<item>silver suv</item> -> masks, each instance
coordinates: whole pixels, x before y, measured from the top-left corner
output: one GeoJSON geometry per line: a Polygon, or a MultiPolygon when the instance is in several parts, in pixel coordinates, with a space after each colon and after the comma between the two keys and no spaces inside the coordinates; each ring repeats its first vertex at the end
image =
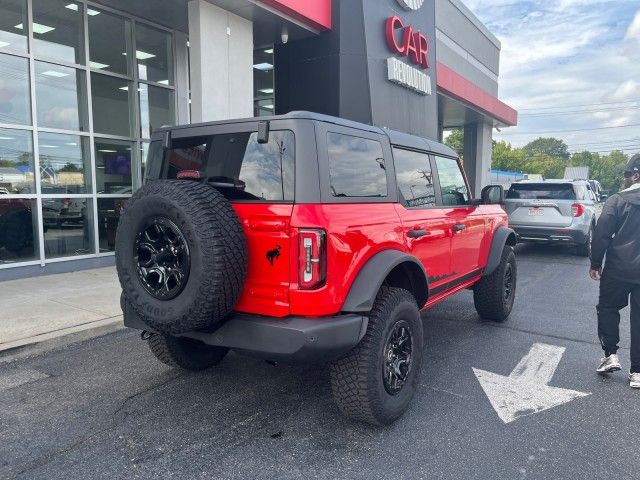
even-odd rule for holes
{"type": "Polygon", "coordinates": [[[505,209],[509,216],[510,225],[515,231],[520,242],[540,242],[564,244],[575,246],[579,255],[587,257],[591,254],[591,242],[596,219],[596,198],[588,181],[554,180],[540,181],[523,181],[512,184],[506,196],[505,209]]]}

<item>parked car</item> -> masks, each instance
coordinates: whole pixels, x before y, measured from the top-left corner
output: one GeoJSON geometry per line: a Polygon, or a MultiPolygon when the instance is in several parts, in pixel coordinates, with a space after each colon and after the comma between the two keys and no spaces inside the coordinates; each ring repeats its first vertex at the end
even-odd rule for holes
{"type": "Polygon", "coordinates": [[[505,195],[501,185],[484,188],[481,200],[471,200],[467,181],[454,150],[430,140],[318,114],[301,112],[264,119],[249,119],[161,129],[152,138],[147,161],[147,182],[129,201],[119,223],[116,242],[116,263],[121,284],[125,326],[142,330],[152,352],[165,364],[196,371],[218,364],[231,349],[278,362],[330,362],[332,392],[341,411],[350,417],[378,425],[391,423],[404,412],[420,382],[424,340],[420,312],[465,289],[473,289],[476,309],[483,319],[504,322],[512,310],[516,288],[515,236],[501,207],[505,195]]]}
{"type": "Polygon", "coordinates": [[[602,202],[606,199],[602,197],[604,196],[604,195],[602,187],[599,181],[595,180],[588,180],[589,184],[594,195],[598,203],[602,202]]]}
{"type": "Polygon", "coordinates": [[[63,225],[82,226],[85,215],[85,208],[83,200],[74,198],[64,198],[60,199],[44,199],[42,207],[43,209],[43,224],[46,228],[53,227],[59,228],[63,225]]]}
{"type": "Polygon", "coordinates": [[[509,216],[509,223],[516,233],[519,242],[540,242],[571,245],[575,247],[579,256],[590,256],[592,238],[596,220],[596,199],[588,181],[547,180],[543,182],[524,181],[513,184],[507,192],[505,203],[505,209],[509,216]]]}

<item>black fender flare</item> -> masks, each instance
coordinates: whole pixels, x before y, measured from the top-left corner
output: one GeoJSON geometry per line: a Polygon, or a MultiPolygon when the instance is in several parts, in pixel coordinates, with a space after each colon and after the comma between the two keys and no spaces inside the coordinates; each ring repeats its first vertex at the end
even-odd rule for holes
{"type": "Polygon", "coordinates": [[[415,257],[398,250],[389,249],[378,253],[371,257],[360,271],[351,287],[341,310],[342,312],[353,313],[367,312],[371,311],[378,293],[384,281],[393,270],[404,263],[409,263],[418,276],[419,281],[418,292],[410,292],[415,295],[419,308],[423,307],[428,297],[428,278],[424,267],[420,261],[415,257]],[[419,290],[425,290],[422,295],[419,290]]]}
{"type": "Polygon", "coordinates": [[[489,276],[497,269],[500,263],[505,245],[515,246],[517,242],[517,238],[515,232],[510,228],[501,225],[495,232],[493,237],[488,259],[487,263],[482,276],[489,276]]]}

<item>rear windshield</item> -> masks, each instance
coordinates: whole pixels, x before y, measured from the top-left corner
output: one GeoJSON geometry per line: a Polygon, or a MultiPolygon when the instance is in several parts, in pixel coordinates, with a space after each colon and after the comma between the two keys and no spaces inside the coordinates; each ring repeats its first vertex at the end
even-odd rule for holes
{"type": "MultiPolygon", "coordinates": [[[[201,179],[205,179],[219,190],[230,200],[261,202],[294,201],[294,175],[295,137],[292,131],[270,131],[268,144],[258,144],[256,132],[245,132],[174,140],[171,147],[164,157],[161,170],[154,172],[153,165],[149,165],[149,178],[174,179],[181,178],[197,171],[201,179]]],[[[161,149],[150,149],[149,164],[158,162],[152,155],[162,155],[161,149]]]]}
{"type": "Polygon", "coordinates": [[[549,200],[575,200],[576,196],[575,192],[571,184],[513,184],[507,194],[507,199],[526,199],[549,200]]]}

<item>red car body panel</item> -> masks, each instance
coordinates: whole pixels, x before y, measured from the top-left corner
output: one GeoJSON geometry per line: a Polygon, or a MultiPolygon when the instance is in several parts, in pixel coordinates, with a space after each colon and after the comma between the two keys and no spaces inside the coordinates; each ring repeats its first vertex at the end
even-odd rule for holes
{"type": "Polygon", "coordinates": [[[241,221],[246,236],[248,248],[248,271],[242,295],[235,308],[238,312],[251,313],[279,317],[289,316],[291,264],[289,259],[297,255],[297,245],[291,241],[290,221],[294,206],[290,204],[257,204],[233,203],[233,207],[241,221]],[[271,257],[266,255],[272,251],[271,257]]]}
{"type": "Polygon", "coordinates": [[[399,250],[415,257],[423,264],[428,276],[430,289],[445,287],[444,291],[430,296],[426,308],[473,284],[480,278],[487,263],[493,235],[498,226],[507,226],[507,216],[499,206],[490,206],[420,209],[406,209],[402,205],[390,203],[346,204],[257,204],[233,203],[234,208],[240,219],[247,238],[249,257],[249,270],[243,293],[235,309],[239,312],[278,317],[293,315],[320,317],[339,314],[351,287],[361,269],[375,254],[388,249],[399,250]],[[326,242],[327,268],[326,282],[320,288],[309,290],[300,289],[298,284],[299,258],[298,229],[323,229],[327,234],[326,242]],[[427,235],[413,240],[407,235],[410,230],[427,230],[427,235]],[[455,224],[465,224],[465,229],[458,233],[452,231],[455,224]],[[447,284],[463,278],[454,287],[446,288],[447,284]]]}

